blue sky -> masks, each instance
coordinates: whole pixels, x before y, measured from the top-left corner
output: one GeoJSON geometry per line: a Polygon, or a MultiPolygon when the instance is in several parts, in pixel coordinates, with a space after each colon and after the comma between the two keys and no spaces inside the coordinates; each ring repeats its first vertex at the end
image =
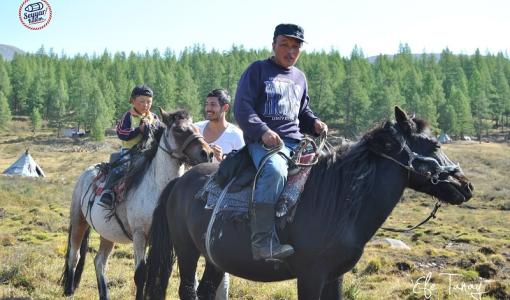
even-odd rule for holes
{"type": "Polygon", "coordinates": [[[43,45],[59,54],[63,51],[70,56],[80,53],[102,53],[106,47],[110,52],[123,51],[143,52],[157,48],[162,52],[168,47],[178,53],[186,47],[196,44],[203,45],[206,49],[229,50],[233,44],[255,49],[270,48],[274,27],[279,23],[289,22],[299,24],[305,28],[306,51],[314,51],[336,49],[344,56],[349,56],[355,45],[361,48],[366,56],[396,53],[400,43],[408,43],[414,53],[438,53],[447,47],[455,53],[472,54],[478,47],[483,53],[503,51],[510,55],[510,0],[372,0],[293,0],[265,0],[253,1],[231,0],[188,0],[184,1],[162,0],[135,1],[99,0],[78,1],[74,0],[47,0],[53,8],[53,18],[46,28],[36,31],[29,30],[22,26],[18,18],[18,9],[22,0],[0,0],[0,44],[12,45],[32,53],[43,45]]]}

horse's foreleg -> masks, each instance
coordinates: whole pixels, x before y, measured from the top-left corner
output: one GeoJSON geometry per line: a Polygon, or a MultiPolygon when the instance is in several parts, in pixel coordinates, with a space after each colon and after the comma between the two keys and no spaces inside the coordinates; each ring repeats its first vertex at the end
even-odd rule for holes
{"type": "Polygon", "coordinates": [[[323,300],[340,300],[341,298],[341,285],[342,277],[341,277],[328,282],[324,285],[324,286],[320,299],[323,300]]]}
{"type": "Polygon", "coordinates": [[[313,268],[309,268],[310,271],[299,275],[297,279],[298,291],[298,300],[322,300],[321,295],[326,282],[326,273],[319,269],[313,268]]]}
{"type": "Polygon", "coordinates": [[[107,282],[105,274],[106,264],[109,256],[113,248],[114,243],[101,237],[99,249],[97,254],[94,260],[97,281],[99,294],[99,300],[105,300],[109,299],[109,293],[107,285],[107,282]]]}
{"type": "Polygon", "coordinates": [[[215,266],[208,262],[206,262],[205,270],[198,288],[197,293],[198,299],[203,300],[213,300],[217,299],[220,300],[224,300],[228,299],[228,292],[228,288],[221,290],[222,294],[216,296],[216,294],[218,287],[224,278],[225,272],[218,270],[215,266]]]}
{"type": "Polygon", "coordinates": [[[134,279],[136,287],[136,300],[143,300],[143,288],[145,284],[147,276],[146,267],[145,257],[146,247],[147,240],[144,231],[135,231],[133,235],[133,239],[135,260],[135,272],[134,279]]]}

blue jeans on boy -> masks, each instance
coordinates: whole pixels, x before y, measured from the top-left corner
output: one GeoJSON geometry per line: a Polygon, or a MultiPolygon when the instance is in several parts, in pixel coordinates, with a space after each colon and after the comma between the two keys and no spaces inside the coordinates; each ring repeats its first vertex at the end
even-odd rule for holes
{"type": "MultiPolygon", "coordinates": [[[[265,163],[257,179],[253,201],[256,203],[276,204],[287,180],[288,170],[288,162],[282,155],[275,153],[265,163]]],[[[269,151],[262,143],[253,143],[248,145],[249,152],[257,169],[260,167],[262,160],[269,151]]],[[[279,152],[284,153],[287,157],[291,157],[291,152],[298,146],[299,141],[292,139],[283,139],[284,143],[284,147],[279,152]]]]}
{"type": "Polygon", "coordinates": [[[128,148],[121,148],[120,150],[121,164],[117,165],[116,167],[112,169],[112,173],[113,172],[118,175],[123,176],[125,172],[129,165],[129,161],[131,157],[131,154],[128,153],[130,149],[128,148]]]}
{"type": "Polygon", "coordinates": [[[101,196],[99,204],[100,205],[106,208],[110,208],[112,205],[114,200],[115,194],[113,190],[113,186],[123,177],[129,165],[130,154],[128,153],[129,149],[125,148],[120,148],[120,161],[114,161],[119,164],[111,169],[107,176],[106,181],[104,185],[104,189],[101,196]]]}

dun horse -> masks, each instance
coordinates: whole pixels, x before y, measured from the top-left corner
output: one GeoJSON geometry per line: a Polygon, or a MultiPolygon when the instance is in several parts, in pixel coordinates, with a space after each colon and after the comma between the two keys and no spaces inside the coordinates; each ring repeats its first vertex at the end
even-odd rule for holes
{"type": "Polygon", "coordinates": [[[154,214],[149,253],[147,259],[148,278],[144,290],[148,299],[164,299],[175,255],[179,266],[180,281],[179,294],[182,299],[211,299],[223,275],[223,271],[250,280],[268,282],[297,278],[298,297],[302,300],[317,299],[340,299],[342,278],[359,260],[366,244],[385,221],[401,197],[405,188],[410,188],[436,197],[442,201],[458,205],[472,198],[473,187],[461,170],[459,165],[453,164],[441,149],[440,145],[430,134],[425,121],[408,117],[400,108],[395,107],[395,122],[387,122],[365,134],[361,140],[346,149],[338,149],[333,153],[322,158],[312,168],[295,212],[294,220],[278,233],[282,243],[291,244],[296,252],[281,263],[252,260],[250,237],[250,228],[248,222],[234,223],[227,218],[218,218],[212,227],[210,240],[214,242],[206,250],[205,237],[212,211],[204,209],[204,201],[194,197],[217,167],[211,164],[201,164],[188,171],[184,176],[171,182],[163,192],[154,214]],[[197,261],[200,255],[206,256],[205,271],[197,291],[193,288],[197,261]]]}
{"type": "MultiPolygon", "coordinates": [[[[91,166],[82,173],[77,182],[72,197],[68,243],[62,283],[66,297],[72,295],[80,282],[88,247],[88,239],[91,226],[100,234],[100,246],[94,261],[100,299],[108,299],[109,295],[104,270],[109,255],[115,243],[134,243],[135,264],[140,270],[144,270],[144,260],[147,238],[154,210],[160,193],[171,180],[183,174],[185,161],[192,164],[210,161],[213,153],[186,112],[182,110],[174,113],[167,113],[161,110],[162,120],[165,125],[154,134],[155,138],[146,151],[146,159],[129,174],[126,183],[127,190],[123,201],[117,205],[116,210],[118,218],[107,218],[108,211],[97,204],[100,196],[95,195],[93,185],[99,170],[96,166],[91,166]]],[[[143,272],[135,275],[136,286],[143,287],[143,272]]]]}

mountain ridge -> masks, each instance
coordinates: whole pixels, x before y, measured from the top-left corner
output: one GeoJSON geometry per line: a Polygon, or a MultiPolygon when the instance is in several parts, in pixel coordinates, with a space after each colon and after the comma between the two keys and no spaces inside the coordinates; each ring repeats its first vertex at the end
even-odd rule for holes
{"type": "Polygon", "coordinates": [[[8,61],[12,60],[12,59],[16,53],[22,54],[26,52],[14,46],[4,44],[0,44],[0,56],[1,56],[6,60],[8,61]]]}

